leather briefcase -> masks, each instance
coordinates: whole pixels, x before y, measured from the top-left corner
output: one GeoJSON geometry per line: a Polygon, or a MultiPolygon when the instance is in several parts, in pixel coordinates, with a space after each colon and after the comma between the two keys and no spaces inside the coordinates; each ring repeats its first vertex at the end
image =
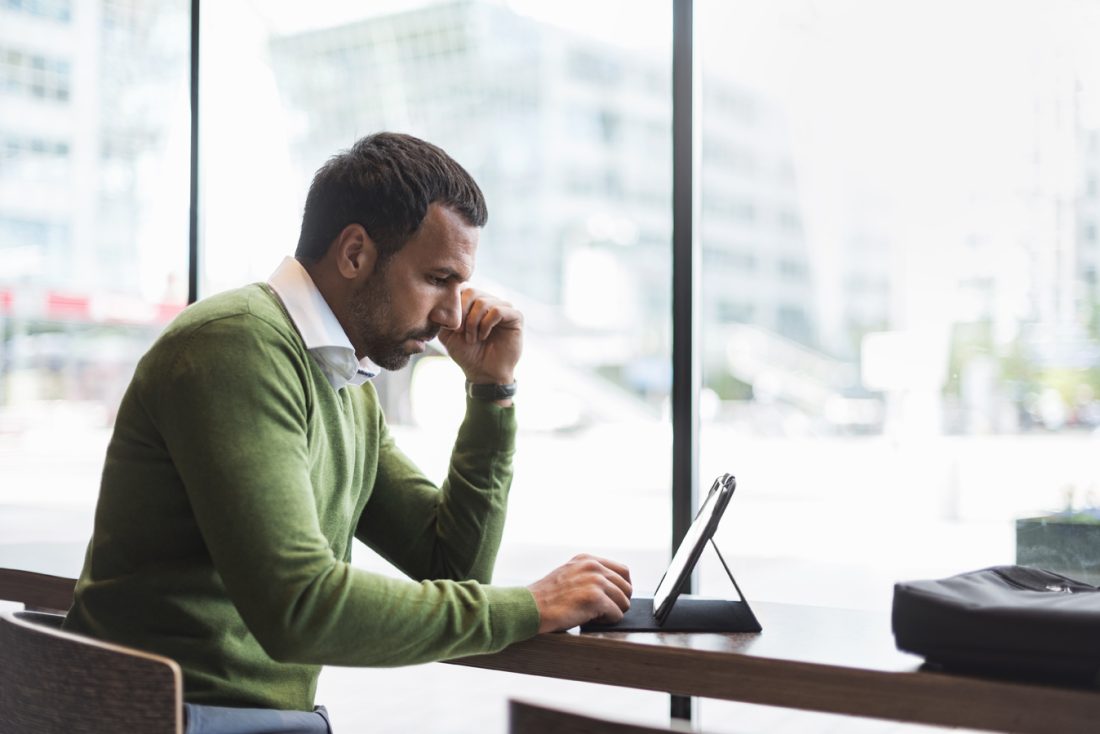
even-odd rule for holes
{"type": "Polygon", "coordinates": [[[1049,571],[1021,566],[999,566],[939,579],[895,583],[892,613],[892,626],[897,648],[924,656],[928,662],[948,670],[1018,677],[1040,677],[1097,683],[1100,666],[1100,588],[1049,571]]]}

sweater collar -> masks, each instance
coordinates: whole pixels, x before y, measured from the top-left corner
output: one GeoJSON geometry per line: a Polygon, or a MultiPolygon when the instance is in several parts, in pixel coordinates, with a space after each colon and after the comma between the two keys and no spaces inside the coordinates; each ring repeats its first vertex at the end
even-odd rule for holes
{"type": "Polygon", "coordinates": [[[350,340],[305,268],[294,258],[286,257],[267,282],[282,301],[292,321],[302,337],[306,346],[336,391],[348,385],[360,385],[379,374],[382,369],[368,358],[357,360],[350,340]]]}

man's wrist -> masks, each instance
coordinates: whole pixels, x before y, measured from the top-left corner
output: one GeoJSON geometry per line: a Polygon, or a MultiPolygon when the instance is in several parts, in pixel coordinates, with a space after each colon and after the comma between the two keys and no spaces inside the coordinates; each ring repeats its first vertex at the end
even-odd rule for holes
{"type": "Polygon", "coordinates": [[[465,372],[465,376],[467,384],[511,384],[515,382],[514,373],[510,371],[505,372],[465,372]]]}
{"type": "Polygon", "coordinates": [[[510,401],[516,393],[517,389],[514,380],[507,383],[491,382],[474,382],[467,379],[465,390],[468,397],[478,400],[493,402],[510,401]]]}

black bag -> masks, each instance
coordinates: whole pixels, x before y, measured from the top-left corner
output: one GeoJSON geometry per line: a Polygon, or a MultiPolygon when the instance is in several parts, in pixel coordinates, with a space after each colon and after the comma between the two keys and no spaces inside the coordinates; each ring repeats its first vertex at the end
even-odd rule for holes
{"type": "Polygon", "coordinates": [[[1097,683],[1100,665],[1100,588],[1052,572],[1019,566],[997,566],[943,579],[896,583],[894,588],[892,626],[898,649],[922,655],[927,661],[949,670],[1010,676],[1039,677],[1097,683]]]}

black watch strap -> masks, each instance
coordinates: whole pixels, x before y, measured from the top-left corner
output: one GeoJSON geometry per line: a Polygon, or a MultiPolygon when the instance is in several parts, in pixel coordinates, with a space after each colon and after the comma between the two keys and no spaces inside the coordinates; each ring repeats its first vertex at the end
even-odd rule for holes
{"type": "Polygon", "coordinates": [[[517,388],[515,381],[509,384],[473,383],[466,381],[466,393],[468,397],[479,400],[490,401],[504,400],[512,397],[516,394],[517,388]]]}

